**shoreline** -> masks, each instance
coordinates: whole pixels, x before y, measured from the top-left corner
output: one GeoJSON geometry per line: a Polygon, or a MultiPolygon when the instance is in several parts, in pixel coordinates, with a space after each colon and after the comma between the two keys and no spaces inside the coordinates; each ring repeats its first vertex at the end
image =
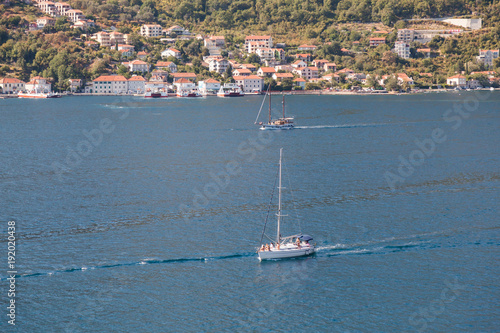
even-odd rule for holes
{"type": "MultiPolygon", "coordinates": [[[[364,95],[409,95],[431,93],[469,92],[478,91],[500,91],[500,88],[495,88],[493,89],[487,88],[481,89],[460,90],[450,89],[443,89],[421,90],[406,92],[369,91],[333,91],[327,90],[305,91],[271,91],[270,95],[313,95],[317,96],[326,95],[358,95],[356,96],[364,95]]],[[[72,93],[70,94],[61,94],[61,97],[82,96],[124,96],[143,97],[143,94],[129,94],[123,93],[119,94],[109,93],[72,93]]],[[[14,94],[0,94],[0,99],[18,98],[18,95],[14,94]]],[[[166,98],[182,98],[184,97],[179,97],[174,93],[169,93],[166,98]]],[[[266,93],[258,94],[251,94],[249,93],[244,96],[261,96],[266,93]]],[[[217,95],[207,95],[201,97],[217,97],[217,95]]],[[[155,99],[162,99],[160,98],[152,98],[155,99]]]]}

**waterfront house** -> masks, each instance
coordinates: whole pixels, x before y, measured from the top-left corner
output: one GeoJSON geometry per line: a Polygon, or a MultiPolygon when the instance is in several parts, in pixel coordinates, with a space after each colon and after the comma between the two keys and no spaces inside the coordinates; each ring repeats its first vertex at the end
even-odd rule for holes
{"type": "Polygon", "coordinates": [[[293,81],[295,86],[300,86],[302,90],[305,90],[306,80],[302,78],[295,78],[293,81]]]}
{"type": "Polygon", "coordinates": [[[195,73],[173,73],[172,75],[174,84],[175,82],[181,79],[186,79],[191,81],[195,81],[197,76],[196,75],[195,73]]]}
{"type": "Polygon", "coordinates": [[[198,88],[200,92],[203,95],[210,94],[216,94],[219,90],[221,86],[220,82],[214,79],[210,78],[202,81],[198,81],[198,88]]]}
{"type": "Polygon", "coordinates": [[[47,78],[44,78],[40,76],[34,76],[29,82],[25,84],[25,88],[27,91],[46,92],[51,92],[51,84],[47,78]]]}
{"type": "Polygon", "coordinates": [[[82,85],[82,80],[80,79],[69,79],[68,81],[70,85],[70,90],[71,92],[75,92],[81,89],[82,85]]]}
{"type": "Polygon", "coordinates": [[[118,75],[103,75],[93,80],[93,93],[119,94],[127,93],[128,89],[128,80],[124,76],[118,75]]]}
{"type": "Polygon", "coordinates": [[[189,80],[184,78],[181,78],[175,81],[174,80],[174,85],[177,89],[177,91],[188,90],[196,89],[196,84],[189,80]]]}
{"type": "Polygon", "coordinates": [[[447,78],[447,85],[461,87],[465,87],[466,85],[466,77],[459,74],[447,78]]]}
{"type": "Polygon", "coordinates": [[[17,93],[21,91],[25,90],[25,82],[22,81],[16,78],[3,78],[1,79],[0,80],[0,84],[1,92],[5,94],[17,93]]]}
{"type": "Polygon", "coordinates": [[[128,90],[129,92],[141,94],[145,92],[145,85],[146,81],[143,77],[138,75],[135,75],[128,79],[128,90]]]}
{"type": "Polygon", "coordinates": [[[264,78],[260,77],[256,75],[250,75],[248,76],[234,76],[233,79],[234,79],[236,84],[240,85],[240,86],[245,93],[256,92],[260,92],[263,90],[264,84],[264,78]]]}

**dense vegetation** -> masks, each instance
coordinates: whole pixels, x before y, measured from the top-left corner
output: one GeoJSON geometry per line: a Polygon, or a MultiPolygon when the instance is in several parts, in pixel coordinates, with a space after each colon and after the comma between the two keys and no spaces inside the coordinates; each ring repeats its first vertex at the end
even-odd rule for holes
{"type": "Polygon", "coordinates": [[[267,31],[270,27],[274,30],[281,27],[299,27],[306,26],[315,28],[316,32],[320,32],[321,28],[336,22],[381,22],[392,27],[398,20],[413,18],[427,18],[460,15],[473,15],[477,13],[484,14],[485,26],[496,26],[500,21],[500,3],[496,0],[329,0],[143,0],[69,0],[70,4],[75,8],[83,9],[86,14],[123,21],[135,20],[140,21],[158,22],[166,24],[176,21],[191,27],[202,25],[205,29],[219,30],[224,29],[234,29],[238,30],[247,29],[267,31]]]}

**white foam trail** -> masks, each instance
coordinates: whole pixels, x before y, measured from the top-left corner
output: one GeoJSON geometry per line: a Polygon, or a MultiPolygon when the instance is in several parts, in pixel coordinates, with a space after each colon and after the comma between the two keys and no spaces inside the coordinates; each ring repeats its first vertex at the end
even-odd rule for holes
{"type": "Polygon", "coordinates": [[[349,124],[331,125],[327,125],[307,126],[295,126],[296,129],[315,129],[334,128],[349,128],[364,127],[368,127],[381,126],[388,125],[385,123],[367,123],[365,124],[349,124]]]}

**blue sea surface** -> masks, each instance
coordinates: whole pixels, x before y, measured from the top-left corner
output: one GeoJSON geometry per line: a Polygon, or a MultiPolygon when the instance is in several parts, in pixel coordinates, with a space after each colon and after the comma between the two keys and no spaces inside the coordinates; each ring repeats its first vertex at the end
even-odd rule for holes
{"type": "MultiPolygon", "coordinates": [[[[4,252],[0,259],[0,331],[41,332],[348,332],[499,332],[500,179],[500,92],[464,92],[414,95],[286,96],[286,113],[295,116],[296,129],[289,131],[260,131],[254,123],[263,96],[247,96],[239,98],[159,99],[75,96],[52,100],[0,99],[0,242],[4,252]],[[284,211],[283,236],[301,231],[314,237],[317,254],[301,259],[259,262],[256,252],[271,202],[266,234],[275,238],[275,180],[280,147],[284,147],[284,211]],[[9,289],[7,259],[8,221],[16,221],[16,326],[8,324],[9,289]]],[[[281,98],[273,98],[273,114],[281,113],[281,98]]],[[[266,103],[259,122],[267,119],[266,103]]]]}

